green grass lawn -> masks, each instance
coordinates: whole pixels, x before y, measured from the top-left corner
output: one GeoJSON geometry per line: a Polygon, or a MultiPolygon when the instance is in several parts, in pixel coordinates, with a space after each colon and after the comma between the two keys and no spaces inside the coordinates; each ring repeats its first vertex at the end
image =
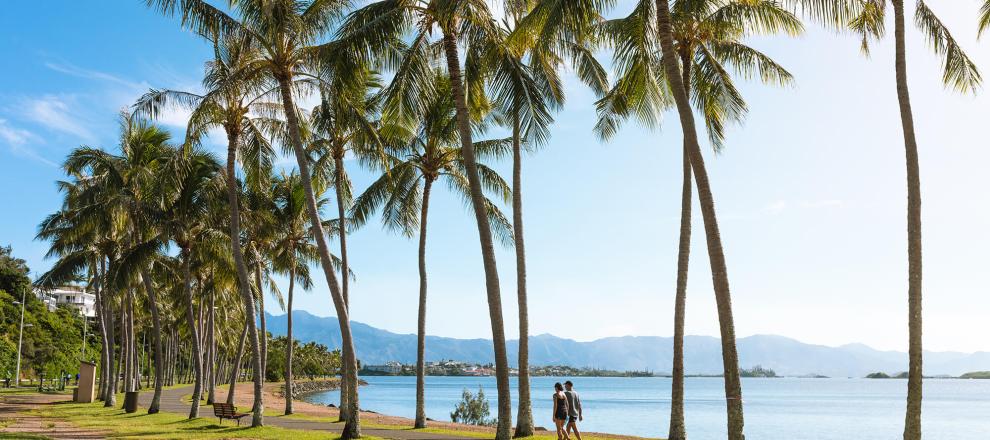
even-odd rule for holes
{"type": "Polygon", "coordinates": [[[272,427],[253,428],[244,426],[228,425],[219,426],[214,419],[206,418],[190,420],[183,415],[168,413],[160,413],[151,415],[140,412],[129,414],[120,409],[103,407],[101,403],[67,403],[54,405],[35,411],[42,416],[64,419],[78,426],[111,432],[108,438],[173,439],[224,439],[228,438],[251,439],[299,439],[303,440],[318,439],[333,439],[339,437],[329,433],[295,430],[272,427]]]}

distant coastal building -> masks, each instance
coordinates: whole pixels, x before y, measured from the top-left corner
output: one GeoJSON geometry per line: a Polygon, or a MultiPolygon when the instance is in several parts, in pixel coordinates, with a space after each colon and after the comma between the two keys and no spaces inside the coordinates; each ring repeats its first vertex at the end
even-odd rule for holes
{"type": "Polygon", "coordinates": [[[402,364],[396,361],[389,361],[382,365],[369,365],[365,367],[366,370],[379,373],[390,374],[400,374],[402,371],[402,364]]]}
{"type": "Polygon", "coordinates": [[[68,305],[77,309],[80,313],[88,318],[93,318],[96,316],[95,303],[95,294],[86,292],[85,288],[78,286],[62,286],[52,289],[48,289],[44,290],[36,289],[35,293],[38,298],[46,304],[50,311],[54,311],[57,305],[64,304],[68,305]]]}

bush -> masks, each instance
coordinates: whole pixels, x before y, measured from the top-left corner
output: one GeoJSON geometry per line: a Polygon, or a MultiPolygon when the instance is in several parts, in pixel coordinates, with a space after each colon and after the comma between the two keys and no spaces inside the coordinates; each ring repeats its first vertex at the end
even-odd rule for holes
{"type": "Polygon", "coordinates": [[[490,414],[489,405],[482,388],[479,387],[477,395],[472,395],[472,393],[465,388],[462,394],[462,401],[458,403],[454,410],[450,415],[452,421],[456,423],[461,423],[482,426],[493,426],[497,423],[495,419],[489,418],[490,414]]]}

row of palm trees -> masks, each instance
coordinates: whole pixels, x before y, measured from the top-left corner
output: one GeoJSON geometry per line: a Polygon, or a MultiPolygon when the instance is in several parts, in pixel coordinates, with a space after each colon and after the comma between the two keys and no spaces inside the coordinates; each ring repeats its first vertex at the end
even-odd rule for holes
{"type": "MultiPolygon", "coordinates": [[[[604,140],[614,136],[627,118],[654,128],[668,109],[676,108],[683,132],[683,175],[675,305],[674,353],[670,439],[684,439],[683,333],[694,189],[700,202],[721,332],[729,439],[743,439],[744,416],[727,267],[695,117],[702,116],[710,145],[717,151],[725,146],[725,126],[743,121],[748,107],[733,81],[754,77],[769,85],[791,85],[792,75],[768,56],[744,43],[750,35],[797,35],[803,31],[802,17],[861,36],[863,50],[884,35],[886,0],[639,0],[630,15],[606,20],[611,0],[504,0],[500,20],[483,0],[381,0],[356,8],[347,1],[239,0],[218,7],[202,0],[147,0],[147,4],[213,44],[214,56],[206,65],[202,93],[152,89],[124,116],[119,155],[81,146],[66,159],[65,206],[42,224],[39,238],[50,239],[58,262],[44,279],[53,283],[87,271],[100,298],[105,367],[113,368],[116,342],[128,366],[132,357],[134,300],[147,301],[154,338],[157,410],[163,367],[161,304],[182,298],[164,319],[180,317],[195,367],[193,418],[204,382],[211,397],[216,375],[216,314],[227,314],[220,334],[241,334],[240,343],[224,347],[237,371],[246,345],[254,384],[253,426],[263,425],[262,387],[268,355],[262,295],[267,290],[282,296],[272,279],[277,274],[289,278],[286,387],[291,388],[291,315],[295,285],[311,286],[310,266],[318,262],[331,294],[342,337],[341,415],[346,439],[360,436],[356,354],[350,330],[347,233],[370,222],[378,212],[386,228],[419,238],[419,284],[416,427],[426,427],[424,374],[427,289],[426,236],[432,184],[442,181],[472,209],[478,228],[493,337],[498,395],[497,439],[533,434],[528,371],[528,319],[521,180],[523,152],[549,143],[554,112],[564,107],[563,70],[571,70],[598,96],[596,133],[604,140]],[[496,240],[515,249],[519,325],[519,404],[514,433],[499,278],[494,251],[496,240]],[[173,147],[167,134],[145,122],[177,107],[191,111],[185,138],[173,147]],[[382,173],[363,193],[354,198],[345,159],[382,173]],[[227,139],[227,161],[222,165],[198,146],[210,129],[222,129],[227,139]],[[286,175],[273,172],[278,147],[296,158],[296,172],[286,175]],[[511,185],[484,163],[512,156],[511,185]],[[611,50],[613,76],[597,61],[595,53],[611,50]],[[480,140],[492,127],[502,127],[510,136],[480,140]],[[323,217],[332,188],[336,218],[323,217]],[[297,101],[319,96],[315,109],[301,109],[297,101]],[[337,239],[339,258],[331,253],[329,239],[337,239]],[[511,221],[497,206],[511,204],[511,221]]],[[[906,80],[903,0],[890,0],[894,14],[897,88],[904,131],[908,174],[910,360],[905,439],[920,438],[921,368],[921,229],[918,160],[906,80]]],[[[979,72],[935,14],[919,0],[914,21],[944,61],[944,83],[962,91],[976,90],[981,80],[979,72]]],[[[990,26],[990,1],[982,9],[980,32],[990,26]]],[[[108,384],[103,395],[111,405],[114,390],[108,384]]],[[[292,413],[291,392],[287,392],[286,413],[292,413]]]]}

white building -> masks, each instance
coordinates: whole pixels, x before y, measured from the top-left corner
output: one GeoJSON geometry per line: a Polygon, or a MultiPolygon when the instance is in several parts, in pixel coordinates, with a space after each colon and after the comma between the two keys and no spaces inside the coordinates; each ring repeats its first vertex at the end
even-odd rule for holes
{"type": "Polygon", "coordinates": [[[394,361],[390,361],[382,365],[369,365],[365,367],[368,371],[373,371],[388,374],[398,374],[402,372],[402,364],[398,362],[394,361]]]}
{"type": "Polygon", "coordinates": [[[78,286],[61,286],[50,290],[40,291],[35,291],[39,298],[47,304],[50,310],[53,310],[57,305],[66,304],[76,308],[82,314],[88,318],[94,318],[96,315],[95,306],[95,294],[86,292],[85,288],[78,286]]]}

